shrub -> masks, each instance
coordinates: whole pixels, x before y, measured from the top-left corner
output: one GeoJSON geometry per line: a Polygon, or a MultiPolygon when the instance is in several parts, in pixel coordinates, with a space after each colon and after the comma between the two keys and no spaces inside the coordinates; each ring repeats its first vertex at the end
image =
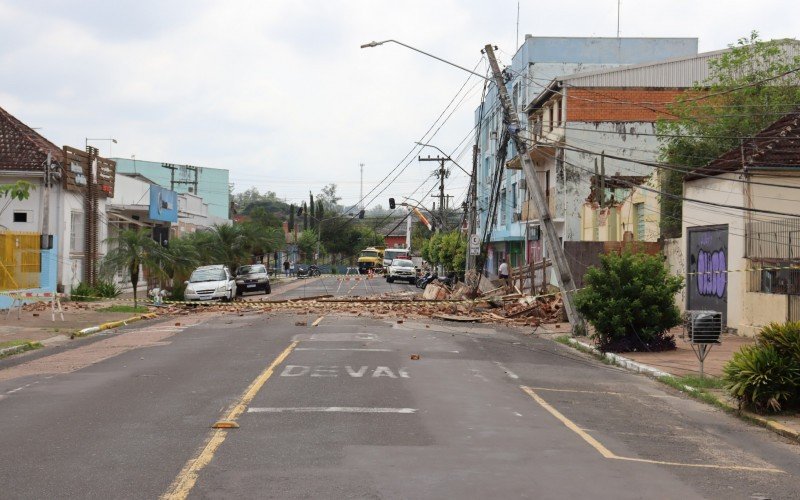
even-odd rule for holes
{"type": "Polygon", "coordinates": [[[576,308],[594,326],[595,332],[592,337],[600,350],[621,352],[646,350],[655,351],[675,349],[675,339],[667,331],[681,322],[680,312],[674,303],[674,296],[683,286],[681,277],[670,276],[660,257],[639,253],[624,252],[602,255],[600,268],[590,267],[584,278],[585,288],[576,294],[576,308]]]}
{"type": "Polygon", "coordinates": [[[800,322],[788,322],[781,324],[773,322],[762,329],[758,336],[758,345],[770,345],[774,347],[782,357],[793,359],[796,363],[800,364],[800,322]]]}
{"type": "Polygon", "coordinates": [[[170,293],[166,298],[167,300],[176,301],[185,301],[185,296],[186,284],[182,282],[181,283],[174,285],[170,293]]]}
{"type": "Polygon", "coordinates": [[[76,287],[72,288],[70,296],[70,300],[77,301],[88,301],[97,300],[93,297],[96,297],[94,288],[84,282],[80,282],[76,287]]]}
{"type": "Polygon", "coordinates": [[[754,409],[759,412],[766,411],[777,412],[789,405],[797,404],[800,390],[800,366],[794,359],[783,356],[773,345],[763,344],[742,347],[723,368],[726,389],[740,404],[754,409]]]}
{"type": "Polygon", "coordinates": [[[106,298],[114,298],[119,296],[122,292],[121,288],[116,284],[112,282],[108,281],[98,281],[93,288],[94,293],[93,295],[106,298]]]}

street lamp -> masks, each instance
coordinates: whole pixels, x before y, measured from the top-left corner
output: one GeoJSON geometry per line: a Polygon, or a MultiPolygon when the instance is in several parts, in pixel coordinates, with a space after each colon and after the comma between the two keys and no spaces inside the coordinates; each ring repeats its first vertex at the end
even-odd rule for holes
{"type": "MultiPolygon", "coordinates": [[[[88,149],[88,142],[91,141],[109,141],[114,144],[116,144],[119,142],[114,138],[85,138],[85,149],[88,149]]],[[[109,143],[109,156],[111,156],[111,146],[109,143]]]]}
{"type": "Polygon", "coordinates": [[[467,72],[487,81],[492,82],[493,80],[473,71],[454,63],[406,44],[396,40],[390,39],[379,42],[375,41],[360,45],[362,49],[376,47],[388,43],[394,43],[402,46],[427,56],[467,72]]]}
{"type": "Polygon", "coordinates": [[[471,177],[471,173],[467,171],[462,167],[446,153],[438,147],[434,145],[417,141],[415,144],[422,146],[435,148],[437,150],[446,157],[447,160],[453,163],[466,174],[471,177]]]}

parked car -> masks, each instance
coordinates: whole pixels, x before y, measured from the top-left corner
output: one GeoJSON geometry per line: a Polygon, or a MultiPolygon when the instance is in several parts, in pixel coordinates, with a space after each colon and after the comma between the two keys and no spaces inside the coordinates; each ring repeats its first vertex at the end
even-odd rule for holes
{"type": "Polygon", "coordinates": [[[253,264],[251,265],[244,265],[237,268],[235,277],[236,287],[236,295],[241,295],[246,292],[251,292],[262,291],[266,294],[271,294],[271,286],[266,267],[261,264],[253,264]]]}
{"type": "Polygon", "coordinates": [[[186,284],[185,297],[186,301],[217,300],[229,301],[233,300],[236,285],[233,277],[227,267],[223,265],[211,265],[197,268],[192,273],[186,284]]]}
{"type": "Polygon", "coordinates": [[[312,265],[304,264],[298,264],[296,269],[297,277],[307,277],[320,276],[321,272],[318,266],[311,264],[312,265]]]}
{"type": "Polygon", "coordinates": [[[401,280],[411,283],[415,283],[417,276],[416,270],[413,263],[410,259],[393,259],[390,266],[387,268],[386,279],[388,283],[393,283],[394,281],[401,280]]]}

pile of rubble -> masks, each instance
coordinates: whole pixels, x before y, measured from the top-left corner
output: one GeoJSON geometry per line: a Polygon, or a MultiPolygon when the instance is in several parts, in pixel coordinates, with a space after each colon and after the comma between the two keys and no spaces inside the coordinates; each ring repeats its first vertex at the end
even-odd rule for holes
{"type": "MultiPolygon", "coordinates": [[[[335,315],[339,314],[382,319],[437,319],[462,322],[499,323],[522,326],[537,326],[543,323],[555,323],[564,321],[563,305],[560,296],[554,295],[531,297],[516,293],[502,295],[498,294],[470,299],[463,299],[464,291],[461,287],[451,290],[443,286],[432,284],[426,290],[427,299],[414,292],[389,292],[377,296],[363,297],[358,296],[334,297],[329,295],[277,301],[267,301],[237,302],[225,304],[214,304],[214,310],[242,314],[246,312],[292,312],[298,315],[335,315]]],[[[185,306],[171,305],[162,312],[184,315],[196,307],[202,311],[203,306],[185,306]]]]}

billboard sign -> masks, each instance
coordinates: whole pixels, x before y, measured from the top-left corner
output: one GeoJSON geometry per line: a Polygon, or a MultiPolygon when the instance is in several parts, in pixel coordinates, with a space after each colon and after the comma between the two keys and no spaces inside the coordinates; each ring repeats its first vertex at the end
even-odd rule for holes
{"type": "Polygon", "coordinates": [[[174,223],[178,221],[177,198],[177,192],[169,190],[157,185],[150,185],[149,219],[157,221],[172,222],[174,223]]]}
{"type": "Polygon", "coordinates": [[[711,310],[720,312],[723,316],[723,325],[726,325],[728,290],[728,225],[723,225],[709,226],[687,227],[687,268],[688,278],[686,283],[687,293],[687,310],[711,310]]]}

